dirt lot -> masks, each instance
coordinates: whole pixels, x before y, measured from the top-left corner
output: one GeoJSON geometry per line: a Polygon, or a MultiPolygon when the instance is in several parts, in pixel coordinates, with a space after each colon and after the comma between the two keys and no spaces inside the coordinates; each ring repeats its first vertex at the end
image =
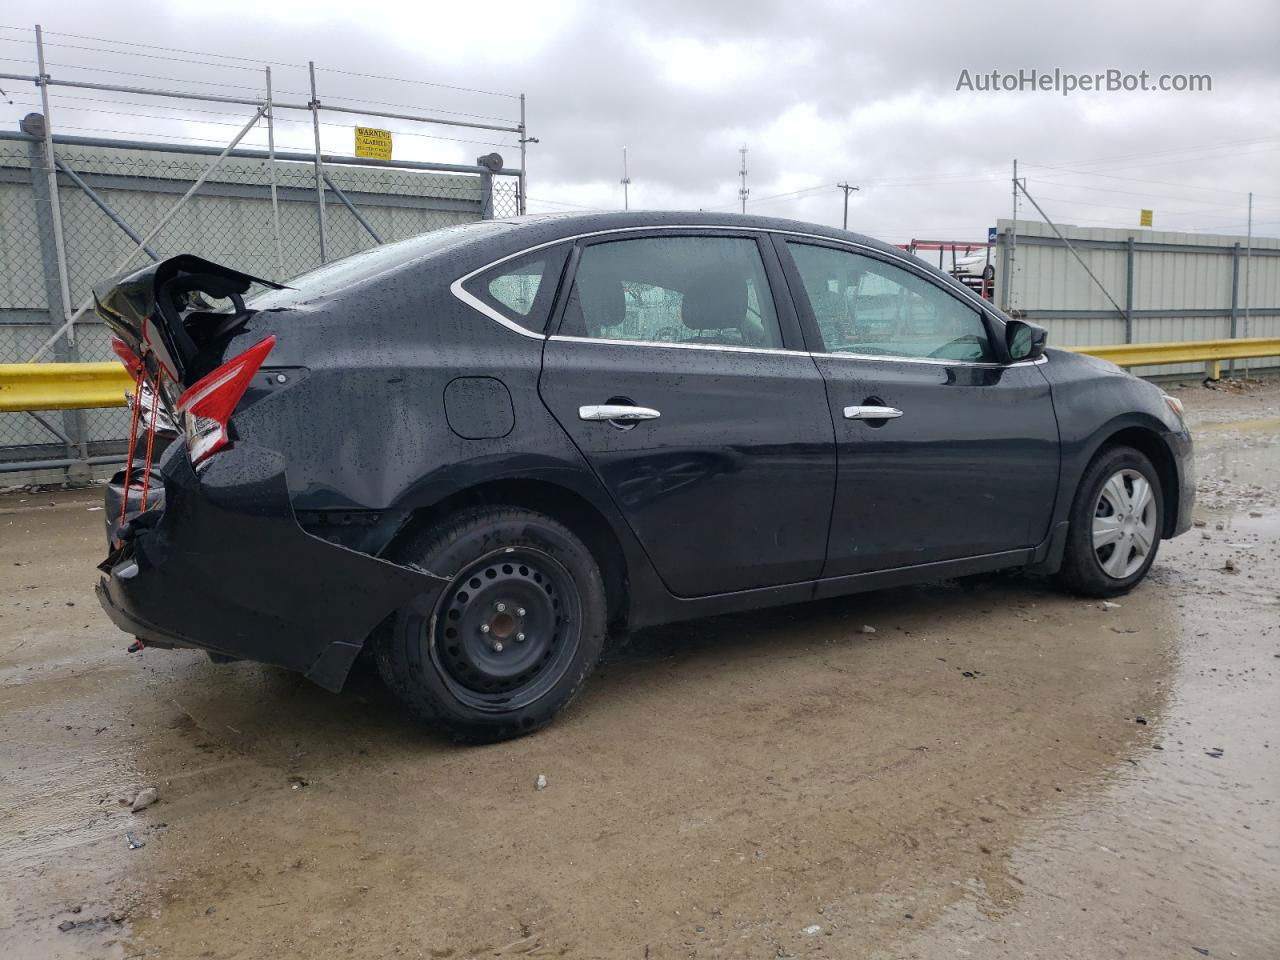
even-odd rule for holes
{"type": "Polygon", "coordinates": [[[651,630],[614,655],[567,714],[537,737],[482,749],[453,747],[409,722],[367,673],[333,696],[294,675],[251,664],[216,666],[199,653],[152,650],[134,656],[93,600],[94,565],[104,552],[97,493],[18,494],[0,498],[0,940],[5,958],[511,957],[1187,957],[1276,958],[1280,945],[1280,383],[1243,390],[1182,389],[1197,436],[1203,526],[1163,547],[1150,579],[1115,610],[1060,594],[1047,582],[1005,574],[651,630]],[[136,815],[118,801],[154,784],[161,800],[136,815]]]}

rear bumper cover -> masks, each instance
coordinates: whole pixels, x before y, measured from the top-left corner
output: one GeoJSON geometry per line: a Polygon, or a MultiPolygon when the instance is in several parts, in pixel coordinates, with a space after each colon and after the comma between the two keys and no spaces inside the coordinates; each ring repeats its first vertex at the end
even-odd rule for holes
{"type": "Polygon", "coordinates": [[[183,450],[174,450],[160,468],[165,492],[163,510],[152,525],[132,524],[127,542],[106,560],[96,593],[108,617],[125,632],[166,645],[198,648],[229,657],[270,663],[303,673],[326,689],[339,690],[367,636],[387,615],[410,601],[432,605],[448,581],[433,574],[365,555],[308,534],[297,524],[289,497],[283,457],[273,451],[240,443],[212,459],[198,478],[183,450]]]}

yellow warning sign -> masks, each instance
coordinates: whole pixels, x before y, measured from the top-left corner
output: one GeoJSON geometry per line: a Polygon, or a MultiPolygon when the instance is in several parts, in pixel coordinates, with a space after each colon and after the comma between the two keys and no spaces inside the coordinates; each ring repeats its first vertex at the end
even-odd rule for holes
{"type": "Polygon", "coordinates": [[[1140,209],[1140,226],[1147,227],[1151,227],[1153,224],[1153,211],[1149,209],[1140,209]]]}
{"type": "Polygon", "coordinates": [[[391,131],[377,128],[358,126],[355,129],[355,156],[374,159],[388,160],[392,158],[393,145],[391,131]]]}

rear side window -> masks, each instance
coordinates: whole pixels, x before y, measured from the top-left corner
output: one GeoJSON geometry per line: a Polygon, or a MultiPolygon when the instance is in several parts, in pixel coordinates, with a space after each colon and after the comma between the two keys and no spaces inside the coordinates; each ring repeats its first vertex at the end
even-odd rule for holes
{"type": "Polygon", "coordinates": [[[848,251],[787,241],[802,282],[826,351],[869,355],[988,362],[996,359],[989,343],[986,328],[978,311],[910,271],[848,251]]]}
{"type": "Polygon", "coordinates": [[[527,262],[512,270],[501,273],[488,281],[487,290],[491,297],[515,313],[526,318],[532,309],[546,268],[546,259],[541,257],[527,262]]]}
{"type": "Polygon", "coordinates": [[[566,243],[558,246],[538,250],[503,262],[468,281],[464,286],[471,295],[512,322],[533,332],[540,333],[544,331],[551,304],[569,248],[566,243]]]}
{"type": "Polygon", "coordinates": [[[598,243],[584,247],[559,331],[561,335],[626,341],[773,348],[782,346],[780,329],[756,241],[748,238],[720,237],[652,237],[598,243]]]}

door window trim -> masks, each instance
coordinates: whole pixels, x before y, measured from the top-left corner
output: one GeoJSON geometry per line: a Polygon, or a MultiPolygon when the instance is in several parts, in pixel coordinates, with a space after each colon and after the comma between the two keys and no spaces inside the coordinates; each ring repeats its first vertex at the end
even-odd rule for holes
{"type": "MultiPolygon", "coordinates": [[[[1045,364],[1049,358],[1045,354],[1033,361],[1002,362],[949,360],[940,358],[916,358],[815,351],[804,349],[743,347],[730,345],[691,344],[586,338],[534,331],[513,322],[470,294],[462,285],[476,276],[498,265],[541,249],[563,243],[572,243],[579,249],[583,240],[629,234],[639,236],[657,232],[680,231],[694,235],[702,231],[757,238],[798,238],[866,255],[906,270],[928,281],[966,305],[979,311],[985,324],[997,324],[1002,333],[1006,321],[993,313],[965,287],[965,292],[973,302],[967,301],[904,258],[856,241],[791,230],[707,224],[661,224],[601,229],[562,237],[529,246],[486,263],[453,281],[449,289],[457,299],[515,333],[534,339],[632,346],[806,356],[816,359],[825,357],[880,362],[992,368],[1018,367],[1045,364]]],[[[773,289],[775,281],[768,260],[761,253],[781,324],[783,308],[803,328],[804,324],[792,293],[785,304],[779,302],[781,290],[773,289]]],[[[547,329],[558,329],[570,270],[576,270],[576,258],[571,253],[547,329]]],[[[775,242],[775,258],[789,289],[790,285],[789,268],[795,266],[777,254],[775,242]]]]}

